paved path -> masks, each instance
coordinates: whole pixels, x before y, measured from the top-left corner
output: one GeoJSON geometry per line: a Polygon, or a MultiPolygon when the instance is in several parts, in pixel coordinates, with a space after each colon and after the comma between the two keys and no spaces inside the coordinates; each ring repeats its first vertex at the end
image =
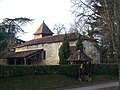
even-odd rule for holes
{"type": "Polygon", "coordinates": [[[109,83],[104,83],[90,86],[83,87],[71,89],[67,89],[70,90],[94,90],[102,88],[113,87],[114,86],[118,86],[119,82],[111,82],[109,83]]]}

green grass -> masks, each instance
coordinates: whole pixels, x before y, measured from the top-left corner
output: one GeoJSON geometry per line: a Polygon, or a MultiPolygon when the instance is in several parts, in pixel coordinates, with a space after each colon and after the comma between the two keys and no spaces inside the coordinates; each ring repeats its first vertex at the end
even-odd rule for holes
{"type": "Polygon", "coordinates": [[[96,75],[98,76],[93,76],[93,81],[107,81],[118,80],[118,76],[114,75],[96,75]]]}
{"type": "Polygon", "coordinates": [[[1,78],[0,83],[0,90],[44,90],[44,89],[46,90],[48,88],[58,87],[59,86],[71,83],[73,83],[77,82],[77,80],[73,78],[68,77],[63,75],[59,75],[55,74],[56,75],[33,75],[27,76],[17,77],[5,78],[1,78]]]}
{"type": "Polygon", "coordinates": [[[92,84],[93,82],[98,83],[105,81],[116,80],[118,80],[118,77],[117,76],[105,75],[94,76],[93,75],[92,80],[93,81],[89,82],[84,81],[79,83],[75,78],[73,78],[63,75],[53,74],[51,75],[34,75],[24,76],[16,77],[4,78],[0,78],[0,90],[50,90],[50,88],[53,88],[66,85],[70,84],[74,85],[72,84],[76,85],[74,84],[79,84],[83,85],[89,83],[87,84],[92,84]]]}

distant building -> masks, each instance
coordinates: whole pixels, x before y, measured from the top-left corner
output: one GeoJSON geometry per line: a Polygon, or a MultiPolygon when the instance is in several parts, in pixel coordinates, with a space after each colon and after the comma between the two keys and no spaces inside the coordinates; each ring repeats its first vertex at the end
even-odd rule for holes
{"type": "MultiPolygon", "coordinates": [[[[38,29],[34,34],[34,39],[17,46],[15,49],[15,52],[12,52],[6,55],[7,60],[8,62],[8,64],[21,64],[28,65],[35,64],[52,65],[58,65],[59,63],[59,57],[58,55],[60,46],[62,45],[62,41],[63,41],[65,35],[64,34],[58,35],[53,35],[53,33],[43,21],[43,22],[38,29]]],[[[83,42],[85,54],[92,59],[92,62],[99,63],[100,61],[100,53],[96,46],[96,44],[95,40],[89,38],[85,36],[81,36],[81,38],[83,42]]],[[[77,46],[76,45],[76,44],[78,36],[76,33],[71,33],[67,34],[69,40],[70,46],[71,47],[77,46]]]]}

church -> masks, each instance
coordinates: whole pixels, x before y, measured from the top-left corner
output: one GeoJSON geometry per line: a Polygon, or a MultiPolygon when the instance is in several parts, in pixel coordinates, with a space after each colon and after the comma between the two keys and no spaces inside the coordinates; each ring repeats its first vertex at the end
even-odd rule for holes
{"type": "MultiPolygon", "coordinates": [[[[56,35],[52,35],[54,34],[45,23],[44,20],[43,22],[38,29],[34,34],[34,39],[33,39],[22,44],[15,47],[15,52],[12,52],[6,55],[7,63],[7,64],[22,65],[59,65],[59,55],[58,55],[60,47],[64,38],[65,34],[56,35]]],[[[100,53],[98,48],[97,47],[95,40],[94,40],[90,38],[85,36],[81,36],[81,39],[84,47],[84,51],[87,56],[91,58],[93,63],[100,63],[100,53]]],[[[76,45],[77,40],[78,36],[78,34],[76,33],[69,33],[67,34],[70,46],[70,48],[74,48],[76,45]]]]}

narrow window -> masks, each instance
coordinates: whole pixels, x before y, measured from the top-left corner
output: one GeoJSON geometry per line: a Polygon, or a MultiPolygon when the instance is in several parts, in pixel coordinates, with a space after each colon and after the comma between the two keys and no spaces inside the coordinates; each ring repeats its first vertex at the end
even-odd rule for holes
{"type": "Polygon", "coordinates": [[[46,58],[46,52],[47,51],[43,50],[42,55],[42,60],[45,60],[46,58]]]}

